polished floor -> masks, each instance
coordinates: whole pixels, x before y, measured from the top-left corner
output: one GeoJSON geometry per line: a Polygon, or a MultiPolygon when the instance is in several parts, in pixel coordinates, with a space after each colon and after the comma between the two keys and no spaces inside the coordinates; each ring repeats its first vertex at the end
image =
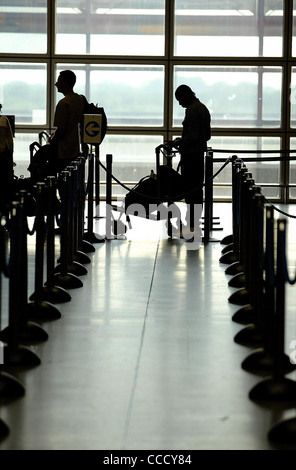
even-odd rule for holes
{"type": "MultiPolygon", "coordinates": [[[[61,318],[39,322],[49,338],[29,346],[40,359],[40,365],[27,367],[13,366],[3,369],[24,384],[25,396],[1,401],[1,419],[10,431],[0,442],[0,450],[172,450],[273,450],[287,447],[269,442],[268,432],[280,420],[288,420],[296,415],[296,408],[254,403],[249,397],[250,390],[264,379],[258,374],[243,370],[241,364],[254,348],[235,343],[234,336],[246,326],[231,319],[240,306],[229,303],[229,296],[238,289],[227,285],[231,277],[224,272],[228,266],[220,262],[223,238],[232,233],[231,204],[216,203],[213,210],[218,222],[211,234],[210,242],[193,249],[189,242],[179,239],[168,239],[163,221],[156,222],[133,217],[132,226],[125,237],[94,244],[95,251],[88,254],[91,262],[86,264],[87,273],[80,276],[83,286],[69,290],[71,301],[56,304],[61,318]]],[[[291,284],[286,287],[286,323],[285,346],[287,350],[296,336],[296,287],[291,284]]],[[[34,290],[34,235],[29,238],[28,289],[30,295],[34,290]]],[[[2,328],[6,327],[8,280],[2,279],[2,328]]],[[[294,276],[296,248],[289,234],[288,266],[294,276]]],[[[94,220],[95,231],[104,235],[104,215],[94,220]]],[[[288,218],[289,233],[295,233],[295,218],[288,218]]],[[[296,215],[296,206],[283,207],[296,215]]],[[[295,377],[292,371],[288,376],[292,381],[295,377]]]]}

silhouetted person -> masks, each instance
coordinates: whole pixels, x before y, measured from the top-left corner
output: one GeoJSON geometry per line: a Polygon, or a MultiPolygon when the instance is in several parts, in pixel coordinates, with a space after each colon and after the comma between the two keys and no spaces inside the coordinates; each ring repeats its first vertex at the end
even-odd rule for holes
{"type": "Polygon", "coordinates": [[[79,124],[83,114],[85,103],[84,98],[73,90],[76,80],[76,76],[74,72],[70,70],[61,71],[55,84],[58,91],[65,96],[57,104],[54,116],[54,126],[56,128],[52,135],[48,138],[48,144],[42,146],[35,154],[28,168],[31,173],[32,182],[42,181],[47,175],[56,175],[72,162],[80,153],[79,124]]]}
{"type": "Polygon", "coordinates": [[[194,205],[197,204],[203,205],[204,162],[205,154],[207,147],[207,142],[211,137],[211,116],[208,109],[195,95],[195,94],[189,86],[183,84],[178,87],[175,92],[175,97],[181,106],[186,109],[183,124],[182,137],[174,140],[172,144],[180,151],[180,159],[181,173],[183,177],[186,194],[185,201],[187,205],[186,223],[188,228],[193,231],[194,229],[194,205]]]}
{"type": "Polygon", "coordinates": [[[54,125],[56,128],[55,132],[49,137],[49,144],[56,148],[56,167],[58,173],[72,162],[71,161],[79,155],[80,151],[80,145],[78,124],[80,123],[83,113],[85,103],[84,98],[73,90],[76,82],[76,76],[74,72],[70,70],[61,71],[55,84],[58,91],[64,95],[64,97],[57,104],[54,117],[54,125]]]}

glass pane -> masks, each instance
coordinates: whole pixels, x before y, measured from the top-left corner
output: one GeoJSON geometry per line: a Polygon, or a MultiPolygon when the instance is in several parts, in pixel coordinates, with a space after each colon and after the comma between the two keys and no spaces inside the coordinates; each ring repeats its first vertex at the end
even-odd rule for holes
{"type": "MultiPolygon", "coordinates": [[[[137,66],[117,65],[85,65],[81,66],[64,64],[58,66],[57,75],[61,69],[70,68],[77,74],[77,80],[75,90],[79,93],[85,94],[89,100],[104,107],[108,118],[108,125],[113,126],[163,126],[164,98],[164,66],[149,66],[141,65],[137,66]]],[[[57,99],[62,98],[59,95],[57,99]]]]}
{"type": "MultiPolygon", "coordinates": [[[[100,158],[105,166],[105,158],[107,154],[111,154],[113,162],[112,169],[112,173],[119,181],[132,187],[143,177],[149,175],[152,169],[156,172],[156,156],[155,151],[156,147],[163,143],[163,137],[159,135],[127,135],[123,134],[117,135],[107,134],[106,137],[100,147],[100,158]]],[[[127,190],[114,180],[112,182],[112,193],[115,195],[121,195],[126,194],[127,190]]],[[[100,178],[103,184],[106,180],[106,176],[102,168],[100,178]]],[[[104,195],[104,187],[102,191],[104,195]]]]}
{"type": "MultiPolygon", "coordinates": [[[[214,159],[223,160],[214,163],[214,175],[219,171],[226,160],[234,155],[241,159],[261,159],[261,161],[252,162],[246,160],[245,163],[248,169],[251,173],[256,184],[280,184],[280,161],[266,161],[267,158],[274,159],[280,157],[280,153],[276,153],[280,148],[281,140],[277,137],[235,137],[227,136],[225,137],[213,136],[210,142],[213,153],[214,159]],[[272,153],[255,153],[260,151],[269,151],[272,153]],[[248,153],[249,150],[253,152],[248,153]]],[[[214,178],[214,184],[232,184],[231,162],[214,178]]],[[[265,194],[265,189],[263,188],[261,193],[265,194]]]]}
{"type": "Polygon", "coordinates": [[[35,124],[40,125],[46,123],[46,105],[47,83],[47,70],[45,64],[29,63],[10,63],[2,62],[0,65],[1,80],[0,87],[0,101],[3,105],[3,114],[15,115],[15,121],[16,125],[21,124],[35,124]]]}
{"type": "MultiPolygon", "coordinates": [[[[176,66],[174,70],[174,90],[182,83],[189,85],[203,103],[207,106],[211,113],[213,127],[281,127],[281,107],[282,69],[278,67],[256,67],[204,66],[176,66]]],[[[174,118],[173,123],[176,127],[181,125],[184,115],[184,110],[174,98],[174,118]]]]}
{"type": "Polygon", "coordinates": [[[0,19],[1,23],[0,40],[2,53],[46,53],[47,49],[47,0],[25,0],[15,0],[13,1],[2,1],[0,5],[0,19]]]}
{"type": "Polygon", "coordinates": [[[56,52],[62,54],[128,55],[160,56],[164,54],[164,38],[165,0],[127,0],[123,2],[112,0],[73,0],[70,7],[68,0],[57,0],[56,21],[56,52]]]}
{"type": "Polygon", "coordinates": [[[175,0],[175,45],[174,49],[175,55],[182,56],[233,56],[278,57],[282,56],[283,12],[283,1],[267,0],[263,1],[247,0],[243,2],[232,0],[223,3],[212,0],[205,1],[187,0],[175,0]]]}

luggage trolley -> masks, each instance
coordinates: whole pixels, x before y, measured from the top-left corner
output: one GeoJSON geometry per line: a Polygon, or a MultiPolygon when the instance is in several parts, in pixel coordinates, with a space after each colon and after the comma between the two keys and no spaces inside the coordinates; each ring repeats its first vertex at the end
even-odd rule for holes
{"type": "MultiPolygon", "coordinates": [[[[173,149],[169,144],[161,144],[155,148],[156,160],[156,173],[152,170],[150,175],[144,177],[129,191],[125,197],[123,208],[115,208],[125,214],[128,225],[131,226],[130,217],[135,216],[146,218],[150,220],[166,220],[167,232],[169,237],[173,237],[173,228],[171,220],[176,216],[173,210],[175,201],[183,200],[184,190],[182,176],[173,167],[173,158],[177,156],[178,150],[173,149]],[[161,163],[161,155],[164,159],[164,164],[161,163]],[[129,206],[133,206],[131,211],[129,206]]],[[[114,233],[118,234],[124,230],[126,232],[127,226],[120,221],[121,215],[118,219],[113,221],[114,228],[114,233]]],[[[181,230],[181,216],[179,218],[179,230],[181,230]]]]}
{"type": "MultiPolygon", "coordinates": [[[[183,180],[181,174],[173,168],[173,158],[175,158],[179,152],[178,150],[174,149],[168,143],[157,146],[155,150],[156,156],[157,186],[157,193],[160,200],[167,203],[167,232],[170,239],[173,235],[172,230],[173,227],[171,222],[174,215],[172,211],[169,208],[174,205],[174,202],[182,200],[184,196],[185,190],[183,180]],[[160,159],[161,153],[165,160],[165,164],[161,164],[160,159]]],[[[181,216],[179,218],[179,230],[182,230],[181,216]]]]}

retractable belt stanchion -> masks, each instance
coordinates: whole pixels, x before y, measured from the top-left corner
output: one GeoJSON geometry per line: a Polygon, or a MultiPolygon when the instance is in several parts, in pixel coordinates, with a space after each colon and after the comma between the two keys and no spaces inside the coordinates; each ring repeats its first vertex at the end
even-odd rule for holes
{"type": "Polygon", "coordinates": [[[112,171],[113,159],[113,155],[111,154],[107,154],[106,157],[106,166],[107,170],[106,179],[106,204],[111,206],[112,204],[112,171]]]}
{"type": "Polygon", "coordinates": [[[97,218],[101,218],[101,214],[100,210],[101,206],[101,191],[100,164],[100,154],[99,145],[95,145],[95,150],[94,171],[95,191],[95,198],[96,210],[95,217],[97,218]]]}
{"type": "Polygon", "coordinates": [[[262,196],[260,187],[253,186],[250,191],[250,208],[248,221],[249,225],[248,256],[249,281],[247,290],[250,304],[253,306],[253,322],[235,335],[235,343],[260,346],[264,343],[264,300],[263,296],[264,286],[264,273],[263,269],[264,251],[264,197],[262,196]]]}
{"type": "MultiPolygon", "coordinates": [[[[263,311],[262,320],[263,342],[262,347],[255,350],[242,362],[242,369],[262,375],[271,375],[274,365],[274,344],[275,312],[275,280],[274,271],[275,267],[274,256],[275,247],[274,242],[274,221],[273,208],[270,204],[265,207],[265,242],[264,265],[264,284],[262,304],[263,311]]],[[[283,365],[285,372],[292,372],[296,367],[290,361],[288,355],[283,354],[283,365]]]]}
{"type": "Polygon", "coordinates": [[[20,340],[25,343],[31,343],[48,340],[48,333],[38,324],[29,320],[27,309],[28,307],[28,247],[27,238],[29,231],[27,221],[27,209],[30,196],[30,193],[24,190],[20,190],[18,195],[20,202],[24,207],[24,211],[22,211],[22,215],[23,219],[22,224],[27,229],[21,232],[21,253],[22,251],[21,263],[19,267],[22,273],[22,281],[19,290],[21,310],[23,313],[21,317],[22,319],[20,334],[20,340]]]}
{"type": "Polygon", "coordinates": [[[95,247],[88,241],[83,239],[84,235],[85,211],[85,201],[86,197],[85,180],[85,167],[87,156],[79,157],[80,165],[80,182],[78,190],[78,209],[77,207],[78,213],[78,249],[86,253],[91,253],[95,252],[95,247]]]}
{"type": "Polygon", "coordinates": [[[254,186],[254,180],[248,177],[243,181],[242,192],[242,204],[243,212],[242,217],[244,218],[242,237],[242,256],[245,275],[245,287],[238,290],[229,297],[229,302],[234,304],[245,305],[250,303],[250,298],[249,291],[251,287],[252,277],[252,260],[253,262],[251,239],[251,227],[254,227],[253,220],[253,209],[252,198],[255,191],[260,192],[260,187],[254,186]]]}
{"type": "Polygon", "coordinates": [[[284,403],[294,405],[296,404],[296,382],[285,377],[286,371],[284,367],[285,325],[285,305],[286,261],[285,257],[286,249],[286,225],[287,221],[284,219],[277,219],[277,248],[276,269],[275,286],[276,284],[275,299],[274,336],[274,365],[272,375],[253,387],[249,394],[249,398],[256,402],[284,403]]]}
{"type": "MultiPolygon", "coordinates": [[[[79,229],[79,225],[78,220],[80,215],[79,211],[80,183],[81,161],[78,159],[72,162],[72,179],[71,177],[72,185],[72,202],[73,200],[72,209],[72,215],[73,225],[72,229],[73,233],[73,261],[82,264],[87,264],[91,263],[91,259],[80,249],[79,244],[79,235],[78,231],[79,229]]],[[[88,271],[84,271],[85,275],[88,271]]]]}
{"type": "MultiPolygon", "coordinates": [[[[111,178],[112,170],[113,157],[111,154],[107,154],[109,155],[106,155],[106,166],[107,170],[106,175],[106,239],[109,240],[113,238],[111,229],[112,225],[112,176],[111,178]]],[[[114,235],[118,234],[117,233],[117,227],[115,227],[116,222],[115,219],[113,223],[114,227],[114,235]]]]}
{"type": "MultiPolygon", "coordinates": [[[[75,250],[74,243],[74,208],[75,200],[77,196],[74,192],[78,189],[75,186],[75,179],[76,167],[71,165],[66,168],[67,173],[68,171],[67,182],[68,206],[67,229],[67,234],[68,234],[66,247],[67,251],[67,260],[68,272],[73,274],[79,276],[87,274],[87,269],[79,262],[74,260],[74,254],[75,250]]],[[[58,264],[55,269],[55,272],[60,272],[61,268],[61,264],[58,264]]]]}
{"type": "Polygon", "coordinates": [[[93,230],[93,224],[94,212],[93,208],[94,200],[94,164],[95,154],[91,153],[88,159],[88,215],[88,219],[87,230],[85,233],[83,238],[91,243],[104,243],[105,239],[101,236],[99,234],[95,234],[93,230]]]}
{"type": "MultiPolygon", "coordinates": [[[[33,343],[48,340],[48,335],[40,325],[29,320],[27,313],[28,297],[28,261],[27,238],[28,232],[26,212],[27,202],[29,195],[28,191],[22,190],[16,195],[19,199],[20,204],[24,205],[24,210],[21,214],[23,218],[20,224],[26,228],[20,232],[20,236],[21,254],[19,267],[18,268],[21,272],[21,282],[18,289],[18,292],[20,304],[20,327],[19,338],[22,343],[33,343]]],[[[9,326],[0,333],[0,340],[4,341],[9,337],[9,326]]]]}
{"type": "Polygon", "coordinates": [[[70,234],[69,235],[70,213],[69,207],[70,203],[70,197],[68,180],[70,176],[68,171],[63,171],[59,174],[58,185],[59,183],[61,202],[61,210],[60,223],[61,227],[60,242],[60,264],[54,276],[55,284],[66,289],[71,289],[83,287],[83,283],[79,277],[70,272],[69,267],[69,249],[68,245],[70,234]]]}
{"type": "MultiPolygon", "coordinates": [[[[219,261],[223,263],[230,264],[237,263],[239,259],[239,235],[240,213],[240,182],[242,174],[242,162],[233,160],[232,163],[232,221],[233,233],[231,237],[231,242],[223,248],[221,257],[219,261]]],[[[225,245],[225,239],[223,239],[224,243],[225,245]]]]}
{"type": "MultiPolygon", "coordinates": [[[[236,273],[233,279],[241,275],[243,280],[244,289],[240,289],[237,294],[230,298],[230,302],[243,305],[232,317],[233,321],[244,324],[249,324],[254,322],[254,309],[250,301],[248,293],[252,275],[250,271],[250,255],[252,258],[252,253],[250,253],[250,219],[251,215],[248,208],[250,191],[254,184],[251,173],[247,172],[243,172],[241,182],[240,210],[241,216],[240,215],[239,238],[240,242],[239,255],[239,261],[229,266],[226,270],[226,274],[232,274],[236,273]]],[[[228,285],[232,285],[231,280],[228,285]]]]}
{"type": "Polygon", "coordinates": [[[233,276],[244,272],[243,253],[245,234],[246,229],[244,225],[245,221],[245,212],[246,210],[244,206],[245,202],[245,181],[251,179],[252,176],[244,165],[243,167],[239,164],[235,166],[236,174],[234,179],[233,184],[238,186],[235,193],[238,200],[236,205],[235,205],[237,213],[236,227],[237,231],[236,237],[237,237],[238,248],[237,249],[238,253],[234,254],[230,254],[226,253],[222,255],[219,261],[229,265],[224,272],[233,276]]]}
{"type": "MultiPolygon", "coordinates": [[[[5,368],[4,355],[4,344],[1,339],[0,350],[0,399],[8,400],[22,397],[25,393],[25,388],[23,384],[16,378],[10,374],[1,369],[5,368]]],[[[6,222],[6,218],[0,214],[0,300],[1,298],[0,307],[0,327],[2,320],[2,276],[8,277],[7,267],[8,247],[8,233],[5,228],[6,222]]],[[[0,436],[4,437],[8,430],[6,427],[5,423],[2,422],[2,427],[0,426],[0,436]]]]}
{"type": "Polygon", "coordinates": [[[234,231],[233,240],[233,250],[238,260],[228,266],[224,273],[233,275],[232,279],[228,283],[230,287],[241,287],[245,286],[245,277],[243,261],[243,252],[242,245],[245,241],[245,233],[246,228],[243,227],[244,219],[242,212],[242,182],[248,174],[247,171],[247,167],[237,167],[236,197],[237,201],[235,205],[235,214],[236,222],[234,222],[235,227],[234,231]]]}
{"type": "Polygon", "coordinates": [[[24,205],[18,201],[12,201],[11,208],[11,226],[10,249],[9,280],[9,324],[7,344],[4,348],[4,364],[10,366],[35,366],[41,363],[39,356],[28,346],[21,344],[20,337],[22,322],[22,315],[26,312],[22,312],[22,299],[19,290],[22,280],[23,273],[21,267],[23,268],[24,264],[22,258],[23,254],[22,234],[28,229],[24,221],[24,205]]]}
{"type": "MultiPolygon", "coordinates": [[[[48,176],[46,180],[47,190],[47,211],[46,222],[47,226],[46,249],[46,267],[47,279],[43,287],[42,296],[44,300],[53,303],[63,303],[71,300],[71,295],[66,290],[59,286],[55,285],[54,268],[55,270],[55,222],[56,202],[57,184],[57,180],[55,176],[48,176]]],[[[34,300],[35,294],[30,295],[30,300],[34,300]]]]}
{"type": "Polygon", "coordinates": [[[35,224],[36,237],[35,260],[35,285],[34,300],[27,304],[27,313],[29,318],[41,321],[52,320],[61,318],[61,313],[58,308],[49,302],[45,301],[43,295],[43,277],[44,265],[44,246],[46,238],[45,211],[45,198],[46,186],[44,182],[39,182],[37,185],[37,192],[36,196],[37,202],[37,208],[35,224]]]}
{"type": "Polygon", "coordinates": [[[205,159],[205,192],[204,215],[204,232],[203,239],[204,243],[208,243],[210,240],[210,234],[212,227],[212,210],[213,188],[212,184],[213,168],[213,154],[207,151],[205,159]]]}
{"type": "Polygon", "coordinates": [[[241,162],[237,160],[237,156],[233,154],[232,159],[232,200],[233,210],[232,214],[233,228],[233,233],[224,237],[221,241],[221,244],[224,245],[228,246],[235,242],[235,228],[237,224],[237,218],[236,220],[237,212],[237,203],[239,202],[237,197],[238,185],[236,184],[237,176],[239,172],[237,166],[241,167],[242,163],[241,162]]]}
{"type": "MultiPolygon", "coordinates": [[[[127,225],[121,220],[122,211],[116,220],[111,210],[117,211],[118,209],[117,205],[112,205],[112,176],[113,154],[107,154],[106,157],[106,212],[106,239],[112,238],[117,239],[126,239],[125,234],[127,231],[127,225]]],[[[126,221],[129,226],[131,226],[130,220],[128,214],[126,214],[126,221]]]]}
{"type": "Polygon", "coordinates": [[[213,151],[209,148],[206,153],[205,160],[205,191],[204,214],[204,229],[203,242],[206,244],[212,241],[219,241],[210,237],[210,234],[214,228],[213,227],[214,222],[213,221],[214,217],[213,216],[213,151]]]}

